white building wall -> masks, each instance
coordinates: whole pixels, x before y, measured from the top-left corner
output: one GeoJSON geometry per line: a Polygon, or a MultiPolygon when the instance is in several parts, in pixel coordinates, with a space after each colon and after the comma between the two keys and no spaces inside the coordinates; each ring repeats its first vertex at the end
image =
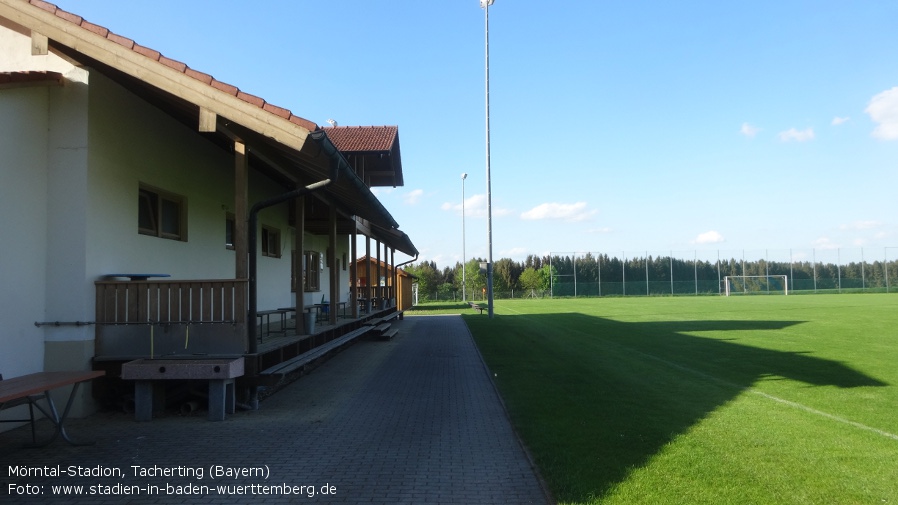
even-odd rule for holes
{"type": "Polygon", "coordinates": [[[47,142],[49,93],[47,86],[11,89],[0,89],[0,118],[31,118],[26,121],[0,121],[0,189],[0,278],[3,286],[0,290],[0,356],[0,372],[7,378],[43,370],[43,332],[33,324],[45,318],[45,298],[47,233],[47,142]]]}
{"type": "MultiPolygon", "coordinates": [[[[51,309],[52,287],[59,272],[49,269],[54,232],[51,228],[50,214],[55,204],[52,187],[58,185],[51,172],[51,165],[60,163],[71,154],[53,143],[60,140],[58,134],[82,120],[83,100],[63,110],[56,111],[57,99],[60,95],[81,93],[78,86],[38,85],[0,89],[0,188],[0,232],[4,238],[0,243],[0,276],[4,283],[0,298],[0,319],[6,330],[0,334],[0,372],[9,377],[45,370],[45,336],[52,338],[45,327],[38,327],[33,323],[45,321],[51,309]]],[[[0,19],[0,72],[37,71],[53,71],[62,73],[73,82],[83,80],[86,74],[54,54],[31,56],[30,31],[5,19],[0,19]]]]}

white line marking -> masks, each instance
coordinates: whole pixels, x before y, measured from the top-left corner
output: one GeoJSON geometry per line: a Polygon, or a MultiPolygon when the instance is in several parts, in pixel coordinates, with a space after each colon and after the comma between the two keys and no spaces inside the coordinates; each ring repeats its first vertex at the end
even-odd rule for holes
{"type": "Polygon", "coordinates": [[[744,386],[721,379],[717,377],[664,359],[653,355],[618,344],[613,343],[632,352],[660,362],[669,366],[736,389],[749,392],[785,405],[835,421],[883,436],[898,441],[898,435],[854,421],[831,414],[802,404],[765,393],[751,386],[744,386]]]}
{"type": "Polygon", "coordinates": [[[842,423],[849,425],[862,430],[869,431],[874,433],[894,440],[898,440],[898,435],[853,421],[809,407],[799,403],[787,400],[759,391],[754,388],[749,388],[749,391],[753,393],[785,405],[789,406],[842,423]]]}

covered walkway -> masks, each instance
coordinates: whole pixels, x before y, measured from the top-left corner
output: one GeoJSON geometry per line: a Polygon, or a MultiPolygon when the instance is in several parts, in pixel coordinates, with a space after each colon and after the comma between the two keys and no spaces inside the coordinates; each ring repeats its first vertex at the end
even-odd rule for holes
{"type": "MultiPolygon", "coordinates": [[[[118,486],[118,494],[90,496],[90,503],[121,503],[123,486],[134,486],[128,503],[400,503],[519,504],[548,502],[536,474],[515,435],[467,327],[459,316],[408,316],[396,325],[400,332],[391,342],[360,341],[314,371],[262,402],[258,411],[241,411],[218,423],[206,422],[204,412],[185,417],[170,413],[147,423],[136,423],[131,416],[117,412],[100,413],[70,425],[71,435],[96,440],[95,446],[75,447],[57,443],[43,449],[23,449],[31,434],[26,428],[0,434],[0,468],[85,468],[102,476],[64,477],[13,476],[0,473],[0,486],[6,491],[10,483],[41,486],[44,494],[30,499],[50,503],[80,503],[73,495],[52,496],[51,485],[118,486]],[[134,471],[169,472],[169,476],[134,475],[134,471]],[[196,492],[192,495],[165,494],[174,490],[196,492]],[[284,485],[293,486],[290,494],[283,494],[284,485]],[[224,472],[217,479],[211,478],[214,471],[224,472]]],[[[10,496],[4,503],[28,503],[28,496],[10,496]]]]}

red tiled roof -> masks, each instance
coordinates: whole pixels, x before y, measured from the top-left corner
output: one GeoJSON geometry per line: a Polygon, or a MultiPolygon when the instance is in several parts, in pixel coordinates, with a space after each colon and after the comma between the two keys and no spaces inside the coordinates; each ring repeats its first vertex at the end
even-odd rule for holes
{"type": "Polygon", "coordinates": [[[382,151],[387,152],[391,150],[398,135],[398,126],[337,126],[335,127],[325,127],[324,130],[329,138],[340,152],[359,152],[382,151]]]}
{"type": "Polygon", "coordinates": [[[116,34],[104,27],[86,21],[82,17],[59,8],[54,4],[40,0],[23,0],[30,4],[53,14],[59,18],[117,44],[206,84],[217,90],[234,96],[308,130],[313,131],[318,129],[318,125],[304,118],[294,115],[287,109],[266,103],[264,99],[241,91],[237,87],[217,80],[209,75],[192,69],[182,62],[165,57],[159,52],[147,47],[139,45],[130,39],[116,34]]]}
{"type": "Polygon", "coordinates": [[[4,72],[0,73],[0,84],[20,83],[53,81],[58,82],[62,82],[62,74],[58,72],[46,71],[18,71],[16,72],[4,72]]]}

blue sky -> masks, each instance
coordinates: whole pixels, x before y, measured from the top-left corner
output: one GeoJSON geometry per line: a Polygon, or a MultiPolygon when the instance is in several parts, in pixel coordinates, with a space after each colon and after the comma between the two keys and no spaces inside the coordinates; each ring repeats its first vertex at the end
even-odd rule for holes
{"type": "MultiPolygon", "coordinates": [[[[881,258],[885,247],[898,247],[898,49],[898,3],[891,1],[648,2],[498,0],[490,9],[491,168],[494,259],[564,251],[681,253],[701,257],[719,251],[799,250],[808,255],[864,248],[866,257],[881,258]]],[[[376,192],[421,252],[421,258],[447,267],[462,258],[462,173],[466,173],[466,258],[487,256],[484,75],[484,16],[477,0],[426,1],[388,0],[269,1],[57,0],[59,6],[319,124],[333,118],[341,125],[399,125],[406,186],[376,192]]]]}

